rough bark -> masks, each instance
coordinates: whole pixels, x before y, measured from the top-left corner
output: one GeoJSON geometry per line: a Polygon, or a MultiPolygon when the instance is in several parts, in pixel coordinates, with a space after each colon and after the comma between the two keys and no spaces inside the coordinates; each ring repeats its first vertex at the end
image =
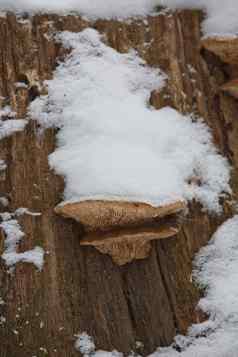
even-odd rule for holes
{"type": "MultiPolygon", "coordinates": [[[[139,352],[146,355],[157,347],[170,344],[176,333],[185,333],[189,325],[202,317],[195,309],[201,292],[191,282],[192,259],[201,246],[207,243],[218,224],[233,210],[229,202],[224,202],[224,214],[220,217],[211,216],[193,202],[189,208],[189,212],[177,237],[153,242],[152,252],[147,259],[120,267],[112,263],[111,258],[100,253],[92,247],[80,246],[81,228],[77,223],[57,216],[53,208],[60,202],[64,188],[63,178],[57,176],[48,168],[48,156],[55,148],[55,130],[49,129],[39,136],[36,122],[31,120],[24,131],[0,142],[0,159],[6,160],[8,167],[0,182],[0,192],[10,198],[10,206],[8,210],[12,212],[19,207],[26,207],[35,212],[41,212],[42,216],[36,217],[24,215],[19,220],[26,235],[20,247],[23,251],[39,244],[48,252],[43,271],[39,272],[31,265],[19,264],[13,276],[8,274],[2,261],[0,272],[0,295],[7,304],[0,306],[0,314],[6,317],[6,322],[0,328],[0,357],[41,356],[73,357],[78,355],[74,348],[74,334],[85,331],[95,338],[97,347],[109,350],[114,348],[125,353],[136,349],[136,341],[140,341],[145,345],[139,352]]],[[[168,74],[167,88],[160,93],[151,93],[151,104],[158,108],[169,104],[183,113],[195,113],[203,118],[212,130],[214,141],[234,166],[233,190],[237,194],[238,134],[238,123],[236,119],[238,108],[237,100],[219,88],[228,81],[237,77],[237,66],[225,64],[215,55],[202,47],[200,28],[202,16],[198,11],[183,11],[129,22],[99,21],[90,24],[76,16],[59,17],[55,15],[37,15],[30,19],[18,19],[12,14],[0,19],[0,96],[6,97],[18,114],[18,118],[25,116],[28,104],[35,96],[44,91],[43,80],[51,78],[59,57],[63,58],[65,51],[49,35],[60,30],[80,31],[87,26],[91,26],[106,34],[109,45],[122,52],[134,47],[150,66],[158,66],[168,74]],[[28,85],[28,91],[14,87],[14,83],[20,81],[28,85]]],[[[0,247],[2,251],[4,238],[2,233],[0,247]]]]}

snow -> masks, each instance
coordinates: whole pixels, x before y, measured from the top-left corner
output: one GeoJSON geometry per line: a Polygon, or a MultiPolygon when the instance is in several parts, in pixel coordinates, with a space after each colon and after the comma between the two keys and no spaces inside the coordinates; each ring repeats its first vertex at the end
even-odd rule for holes
{"type": "Polygon", "coordinates": [[[0,172],[3,171],[5,171],[7,169],[7,165],[5,161],[4,160],[0,160],[0,172]]]}
{"type": "Polygon", "coordinates": [[[75,343],[75,349],[80,352],[83,356],[88,357],[86,356],[95,357],[123,357],[123,354],[116,351],[108,352],[109,351],[97,350],[96,352],[95,348],[96,348],[93,340],[92,337],[87,334],[88,333],[83,332],[82,334],[76,335],[77,339],[75,343]]]}
{"type": "MultiPolygon", "coordinates": [[[[0,120],[4,119],[5,118],[15,118],[16,114],[16,113],[12,111],[10,106],[6,105],[1,108],[0,109],[0,120]]],[[[0,97],[1,101],[4,101],[5,99],[4,97],[0,97]]]]}
{"type": "Polygon", "coordinates": [[[9,201],[8,198],[4,197],[5,196],[0,196],[0,203],[3,207],[7,207],[9,205],[9,201]]]}
{"type": "Polygon", "coordinates": [[[5,261],[7,266],[13,266],[20,262],[27,263],[31,263],[35,265],[38,269],[38,270],[42,270],[43,264],[44,250],[40,247],[35,247],[34,249],[27,251],[23,253],[18,253],[14,252],[10,253],[4,253],[2,257],[5,261]]]}
{"type": "Polygon", "coordinates": [[[84,354],[88,355],[94,351],[95,351],[95,345],[92,338],[86,333],[84,332],[76,336],[77,338],[75,344],[75,349],[83,354],[84,354]]]}
{"type": "Polygon", "coordinates": [[[6,220],[6,217],[5,219],[1,224],[0,226],[3,230],[6,235],[7,239],[5,241],[5,250],[4,254],[12,253],[16,251],[17,247],[21,240],[24,236],[24,234],[21,229],[20,226],[16,220],[6,220]]]}
{"type": "Polygon", "coordinates": [[[33,212],[28,209],[28,208],[21,207],[17,209],[14,214],[18,217],[24,215],[28,215],[37,217],[42,215],[42,213],[38,212],[33,212]]]}
{"type": "Polygon", "coordinates": [[[10,107],[5,105],[2,109],[0,106],[0,140],[10,136],[16,132],[23,131],[27,123],[27,120],[21,119],[13,119],[16,117],[16,113],[12,111],[10,107]]]}
{"type": "Polygon", "coordinates": [[[22,231],[20,226],[17,220],[12,218],[12,214],[8,213],[0,214],[3,221],[0,225],[0,227],[4,232],[6,237],[4,243],[5,249],[2,255],[2,258],[5,262],[8,267],[12,267],[20,262],[28,263],[32,263],[39,269],[37,270],[42,270],[44,261],[44,250],[40,247],[35,247],[34,249],[21,253],[17,253],[17,248],[20,242],[25,235],[22,231]]]}
{"type": "Polygon", "coordinates": [[[24,129],[27,124],[27,120],[21,119],[15,119],[17,120],[10,119],[12,120],[7,120],[0,122],[0,140],[2,140],[4,138],[8,137],[17,132],[24,130],[24,129]]]}
{"type": "Polygon", "coordinates": [[[224,1],[212,0],[161,0],[160,2],[164,5],[169,7],[173,9],[188,8],[199,9],[203,9],[206,13],[206,18],[203,23],[202,28],[204,35],[210,36],[214,35],[231,36],[238,34],[238,23],[237,19],[238,5],[238,0],[228,0],[224,1]]]}
{"type": "Polygon", "coordinates": [[[145,16],[149,14],[153,14],[157,6],[168,6],[173,9],[190,8],[203,9],[207,15],[203,25],[203,30],[205,35],[211,35],[215,34],[226,35],[237,35],[238,31],[238,24],[237,20],[238,4],[237,0],[228,0],[224,1],[212,0],[122,0],[118,1],[112,0],[62,0],[54,0],[50,1],[44,0],[0,0],[0,10],[9,10],[21,12],[25,11],[32,12],[50,12],[63,13],[76,12],[91,19],[102,18],[114,18],[125,19],[129,17],[141,16],[145,16]]]}
{"type": "Polygon", "coordinates": [[[157,206],[180,199],[199,200],[208,210],[220,212],[219,199],[224,192],[230,192],[229,182],[230,170],[227,161],[218,154],[213,144],[210,132],[206,125],[200,121],[195,122],[191,116],[183,116],[171,108],[164,108],[157,112],[147,104],[151,90],[155,88],[159,89],[164,85],[165,75],[155,69],[148,68],[135,52],[120,54],[103,43],[99,34],[94,29],[87,29],[78,34],[65,32],[60,37],[66,47],[72,47],[73,51],[55,72],[53,80],[47,82],[49,94],[36,99],[31,105],[31,116],[40,122],[42,127],[54,126],[61,128],[58,135],[58,148],[49,158],[50,166],[60,175],[64,175],[66,184],[64,196],[64,201],[80,201],[88,199],[112,199],[147,202],[157,206]]]}
{"type": "Polygon", "coordinates": [[[158,0],[122,0],[118,1],[110,0],[90,0],[92,1],[84,0],[51,0],[50,2],[46,0],[0,0],[0,5],[1,9],[13,10],[18,11],[38,11],[63,12],[76,11],[88,17],[93,18],[101,17],[106,18],[119,17],[124,18],[130,16],[143,16],[149,13],[158,4],[158,0]]]}

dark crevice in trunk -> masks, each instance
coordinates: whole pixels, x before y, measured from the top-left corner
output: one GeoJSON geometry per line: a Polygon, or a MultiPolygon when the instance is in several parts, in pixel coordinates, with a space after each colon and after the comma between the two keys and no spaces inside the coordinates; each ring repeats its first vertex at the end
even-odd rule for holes
{"type": "MultiPolygon", "coordinates": [[[[169,286],[168,282],[166,278],[166,271],[165,273],[161,263],[161,259],[160,255],[158,251],[159,249],[161,250],[163,249],[162,246],[163,243],[159,243],[157,248],[156,251],[157,262],[160,273],[167,296],[170,309],[173,315],[173,319],[175,328],[177,333],[179,332],[179,331],[176,314],[174,306],[174,302],[171,295],[169,286]]],[[[171,284],[170,285],[171,287],[171,284]]]]}

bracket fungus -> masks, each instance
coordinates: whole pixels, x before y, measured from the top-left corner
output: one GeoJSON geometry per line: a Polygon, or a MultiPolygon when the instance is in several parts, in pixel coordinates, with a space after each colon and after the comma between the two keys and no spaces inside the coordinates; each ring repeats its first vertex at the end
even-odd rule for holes
{"type": "Polygon", "coordinates": [[[238,99],[238,79],[234,79],[224,84],[221,88],[222,91],[227,93],[237,99],[238,99]]]}
{"type": "Polygon", "coordinates": [[[213,36],[215,37],[210,37],[202,39],[201,44],[202,47],[208,50],[218,56],[225,63],[237,65],[238,61],[238,38],[236,37],[225,37],[213,36]]]}
{"type": "Polygon", "coordinates": [[[154,207],[146,203],[117,201],[88,200],[76,203],[71,203],[57,206],[54,211],[63,217],[73,219],[80,223],[84,229],[84,235],[80,242],[81,246],[92,246],[102,253],[111,255],[114,262],[119,265],[123,265],[137,259],[143,259],[149,256],[151,248],[151,241],[155,240],[168,238],[176,235],[180,229],[180,217],[185,212],[186,204],[184,201],[179,201],[159,207],[154,207]]]}

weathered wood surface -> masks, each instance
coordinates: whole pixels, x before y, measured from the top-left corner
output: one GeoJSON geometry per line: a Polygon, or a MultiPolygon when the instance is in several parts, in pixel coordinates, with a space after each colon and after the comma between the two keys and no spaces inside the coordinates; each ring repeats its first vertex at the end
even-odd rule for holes
{"type": "MultiPolygon", "coordinates": [[[[120,267],[114,264],[110,258],[91,247],[80,247],[81,230],[77,223],[57,216],[53,208],[60,202],[64,188],[63,178],[56,176],[48,167],[48,156],[55,148],[55,130],[49,129],[41,137],[37,133],[37,124],[31,120],[24,131],[0,142],[0,159],[6,160],[8,167],[6,174],[0,182],[0,191],[11,199],[9,208],[11,212],[20,207],[26,207],[35,212],[41,212],[43,216],[35,217],[24,215],[19,219],[26,235],[20,247],[23,251],[40,244],[47,252],[43,272],[37,272],[33,266],[24,264],[18,265],[14,276],[8,275],[2,261],[0,272],[0,294],[6,303],[0,306],[0,314],[6,317],[6,323],[0,326],[0,357],[20,357],[45,356],[44,348],[50,357],[75,357],[80,354],[74,350],[74,334],[85,331],[94,337],[98,348],[128,352],[135,348],[136,341],[143,341],[144,347],[139,353],[146,354],[160,345],[169,345],[177,332],[185,332],[188,326],[200,316],[195,309],[200,293],[191,281],[192,259],[200,247],[206,243],[217,226],[229,212],[229,205],[225,204],[226,212],[218,219],[201,211],[197,205],[192,204],[178,237],[154,242],[150,256],[146,259],[120,267]]],[[[237,78],[237,65],[226,65],[210,51],[202,49],[200,29],[201,13],[192,10],[148,18],[148,23],[139,20],[126,23],[111,21],[98,21],[91,25],[108,36],[108,43],[119,51],[126,51],[133,46],[150,65],[162,68],[168,75],[167,89],[161,93],[152,93],[151,102],[157,108],[169,104],[184,113],[194,112],[203,117],[212,130],[216,144],[235,166],[233,188],[237,194],[238,139],[238,104],[236,99],[221,91],[220,87],[229,80],[237,78]]],[[[48,35],[56,30],[80,31],[89,24],[77,17],[35,16],[31,20],[19,21],[10,13],[6,18],[0,18],[0,96],[5,96],[18,112],[18,117],[25,115],[27,105],[42,88],[42,80],[51,78],[58,58],[63,58],[65,51],[48,35]],[[17,93],[14,85],[17,80],[28,84],[27,96],[17,93]]],[[[1,237],[1,250],[3,247],[3,237],[1,237]]]]}

